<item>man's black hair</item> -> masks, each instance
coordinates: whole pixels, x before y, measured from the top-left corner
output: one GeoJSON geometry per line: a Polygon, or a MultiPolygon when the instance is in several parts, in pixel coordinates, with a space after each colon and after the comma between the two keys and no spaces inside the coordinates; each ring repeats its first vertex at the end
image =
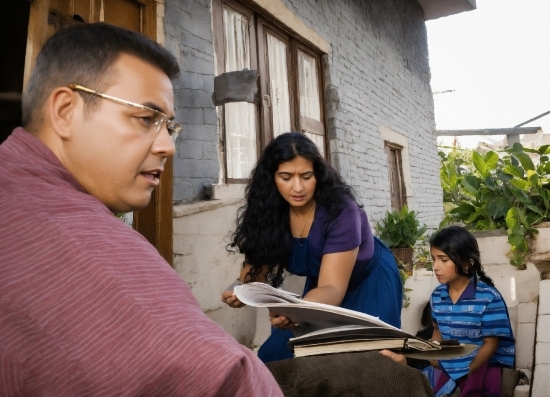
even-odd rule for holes
{"type": "MultiPolygon", "coordinates": [[[[130,30],[105,23],[94,23],[92,24],[77,24],[61,30],[47,40],[39,54],[27,88],[22,98],[22,123],[25,128],[41,123],[41,110],[49,95],[55,88],[74,83],[98,90],[104,89],[110,69],[122,53],[134,56],[161,70],[170,78],[176,77],[179,73],[179,67],[175,57],[159,44],[139,33],[130,30]]],[[[96,96],[87,95],[83,96],[88,106],[98,100],[96,96]]]]}

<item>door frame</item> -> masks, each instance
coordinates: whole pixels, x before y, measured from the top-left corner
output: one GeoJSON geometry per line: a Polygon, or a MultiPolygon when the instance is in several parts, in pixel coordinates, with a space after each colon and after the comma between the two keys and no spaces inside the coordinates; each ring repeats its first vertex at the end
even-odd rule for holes
{"type": "MultiPolygon", "coordinates": [[[[173,260],[173,190],[172,182],[173,174],[173,161],[171,156],[166,162],[160,181],[160,186],[153,191],[150,204],[146,207],[133,213],[133,228],[146,237],[149,242],[155,246],[163,258],[172,266],[173,260]]],[[[28,82],[38,54],[49,35],[48,20],[50,9],[50,0],[40,0],[31,2],[30,9],[24,76],[24,90],[28,82]]],[[[156,17],[164,14],[163,5],[154,0],[138,0],[145,8],[142,23],[143,34],[156,42],[163,43],[164,39],[163,29],[157,29],[157,24],[162,24],[162,20],[156,17]]],[[[101,16],[100,8],[102,0],[91,0],[93,5],[94,21],[99,21],[101,16]]]]}

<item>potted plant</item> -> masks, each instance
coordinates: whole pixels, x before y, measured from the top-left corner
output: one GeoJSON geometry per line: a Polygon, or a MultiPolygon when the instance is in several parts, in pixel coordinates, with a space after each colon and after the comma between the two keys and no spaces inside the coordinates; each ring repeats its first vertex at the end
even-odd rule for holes
{"type": "Polygon", "coordinates": [[[412,273],[413,255],[413,247],[417,241],[421,238],[427,229],[427,225],[420,225],[420,222],[416,219],[416,215],[415,211],[410,211],[405,204],[400,211],[388,211],[385,218],[376,224],[376,233],[379,237],[392,251],[397,260],[405,266],[409,273],[412,273]]]}

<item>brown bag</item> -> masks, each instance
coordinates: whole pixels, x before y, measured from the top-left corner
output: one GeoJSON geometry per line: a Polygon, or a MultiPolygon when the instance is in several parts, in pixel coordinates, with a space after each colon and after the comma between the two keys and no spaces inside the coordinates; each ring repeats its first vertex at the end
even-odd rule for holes
{"type": "Polygon", "coordinates": [[[426,377],[418,370],[395,362],[377,352],[361,352],[357,353],[345,353],[302,357],[272,362],[267,365],[280,386],[285,397],[402,397],[433,397],[433,392],[426,377]]]}

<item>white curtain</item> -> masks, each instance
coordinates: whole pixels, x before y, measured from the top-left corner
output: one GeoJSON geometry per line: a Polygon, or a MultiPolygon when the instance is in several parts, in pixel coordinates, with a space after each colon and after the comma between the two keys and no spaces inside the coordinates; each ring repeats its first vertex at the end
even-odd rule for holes
{"type": "MultiPolygon", "coordinates": [[[[317,59],[307,54],[302,51],[298,51],[299,96],[300,100],[300,116],[316,120],[321,121],[320,99],[319,92],[319,83],[317,72],[317,59]]],[[[325,156],[324,136],[308,132],[304,132],[318,147],[322,155],[325,156]]]]}
{"type": "MultiPolygon", "coordinates": [[[[225,107],[225,134],[226,140],[227,178],[248,178],[256,160],[256,128],[255,105],[248,103],[227,103],[225,107]]],[[[224,6],[223,18],[224,26],[225,52],[225,64],[226,72],[243,70],[245,68],[250,69],[250,46],[248,26],[248,18],[229,7],[224,6]]]]}
{"type": "Polygon", "coordinates": [[[280,40],[268,33],[267,36],[268,58],[268,64],[270,80],[270,88],[272,113],[273,135],[275,137],[285,132],[289,132],[291,127],[290,118],[290,107],[288,81],[287,68],[287,45],[280,40]]]}
{"type": "Polygon", "coordinates": [[[299,91],[300,99],[300,111],[301,115],[316,120],[321,121],[320,103],[318,83],[317,68],[316,66],[317,60],[313,57],[299,50],[298,52],[299,91]]]}

